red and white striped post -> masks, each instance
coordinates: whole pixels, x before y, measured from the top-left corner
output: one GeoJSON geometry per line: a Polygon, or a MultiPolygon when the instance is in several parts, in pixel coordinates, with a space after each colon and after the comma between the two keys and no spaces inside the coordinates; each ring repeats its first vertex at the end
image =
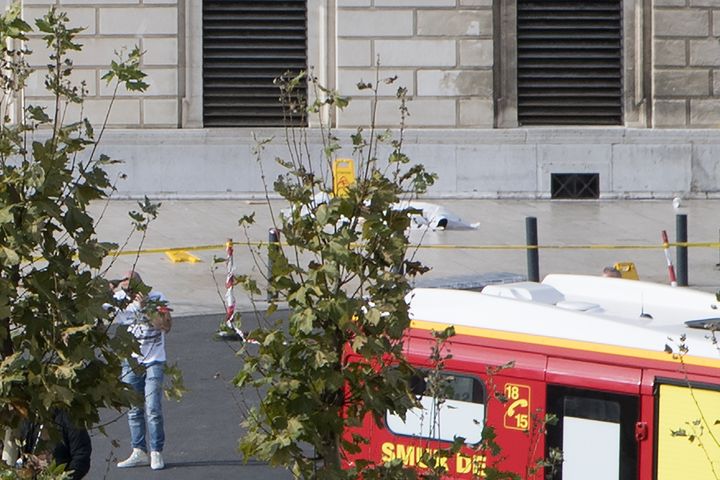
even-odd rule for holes
{"type": "Polygon", "coordinates": [[[669,249],[669,243],[667,233],[664,229],[661,233],[662,237],[664,251],[666,259],[670,283],[673,287],[677,286],[677,281],[674,268],[670,254],[669,249]]]}
{"type": "Polygon", "coordinates": [[[227,327],[234,330],[233,321],[235,310],[236,301],[234,295],[234,251],[232,239],[228,239],[226,243],[226,280],[225,284],[226,290],[225,297],[226,317],[225,322],[227,327]]]}
{"type": "Polygon", "coordinates": [[[246,341],[245,336],[241,330],[235,325],[236,302],[234,294],[235,279],[234,260],[234,251],[232,239],[228,239],[226,243],[226,268],[227,272],[225,285],[226,289],[225,296],[225,303],[226,311],[225,324],[227,331],[233,333],[229,335],[225,333],[225,337],[236,335],[239,340],[246,341]]]}

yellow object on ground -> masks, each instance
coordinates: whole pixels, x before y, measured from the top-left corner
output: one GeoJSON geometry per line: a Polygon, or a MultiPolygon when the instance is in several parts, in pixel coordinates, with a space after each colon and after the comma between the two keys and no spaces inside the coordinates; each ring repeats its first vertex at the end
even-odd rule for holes
{"type": "Polygon", "coordinates": [[[618,270],[621,274],[621,277],[625,279],[639,280],[639,278],[634,262],[618,262],[614,264],[614,268],[618,270]]]}
{"type": "Polygon", "coordinates": [[[199,258],[193,255],[186,251],[165,251],[165,253],[168,257],[173,263],[183,263],[181,262],[195,263],[202,262],[199,258]]]}

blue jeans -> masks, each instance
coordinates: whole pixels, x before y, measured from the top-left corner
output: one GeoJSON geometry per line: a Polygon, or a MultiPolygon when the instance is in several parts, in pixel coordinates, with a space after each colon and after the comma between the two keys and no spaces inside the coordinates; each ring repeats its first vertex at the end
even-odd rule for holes
{"type": "Polygon", "coordinates": [[[134,371],[128,363],[123,363],[122,376],[123,382],[131,385],[135,391],[144,396],[144,405],[134,406],[128,411],[128,420],[130,431],[132,448],[139,448],[147,453],[146,434],[146,420],[149,434],[150,450],[159,452],[163,450],[165,437],[161,402],[162,400],[165,362],[157,362],[147,365],[137,365],[134,371]]]}

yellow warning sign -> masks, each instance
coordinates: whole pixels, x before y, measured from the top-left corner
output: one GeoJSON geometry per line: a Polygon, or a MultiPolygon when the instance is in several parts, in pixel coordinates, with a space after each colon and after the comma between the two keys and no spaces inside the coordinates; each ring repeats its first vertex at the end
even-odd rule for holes
{"type": "Polygon", "coordinates": [[[640,280],[634,263],[632,262],[618,262],[614,264],[614,268],[620,272],[622,278],[636,280],[640,280]]]}
{"type": "Polygon", "coordinates": [[[355,176],[354,163],[352,159],[345,159],[339,158],[334,160],[333,165],[333,191],[336,196],[347,196],[347,191],[349,186],[355,183],[355,176]]]}

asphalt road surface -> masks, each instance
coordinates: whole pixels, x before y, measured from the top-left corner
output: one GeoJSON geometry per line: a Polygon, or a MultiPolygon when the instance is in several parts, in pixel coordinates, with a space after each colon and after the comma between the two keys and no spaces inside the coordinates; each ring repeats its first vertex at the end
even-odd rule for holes
{"type": "MultiPolygon", "coordinates": [[[[293,478],[287,471],[270,467],[262,462],[250,460],[246,463],[237,449],[238,440],[242,435],[243,402],[247,400],[231,384],[231,380],[242,364],[234,353],[240,345],[236,342],[217,341],[212,338],[222,318],[217,315],[204,316],[191,316],[175,318],[173,328],[166,341],[169,362],[176,362],[183,372],[185,385],[188,391],[180,401],[164,401],[164,409],[166,440],[164,455],[166,469],[156,472],[147,467],[118,469],[115,464],[130,454],[129,431],[125,412],[106,411],[103,420],[111,423],[105,427],[107,435],[95,431],[91,432],[93,445],[92,466],[87,479],[149,479],[160,478],[182,480],[243,478],[256,480],[293,478]]],[[[244,315],[243,319],[245,328],[252,328],[255,319],[244,315]]]]}

